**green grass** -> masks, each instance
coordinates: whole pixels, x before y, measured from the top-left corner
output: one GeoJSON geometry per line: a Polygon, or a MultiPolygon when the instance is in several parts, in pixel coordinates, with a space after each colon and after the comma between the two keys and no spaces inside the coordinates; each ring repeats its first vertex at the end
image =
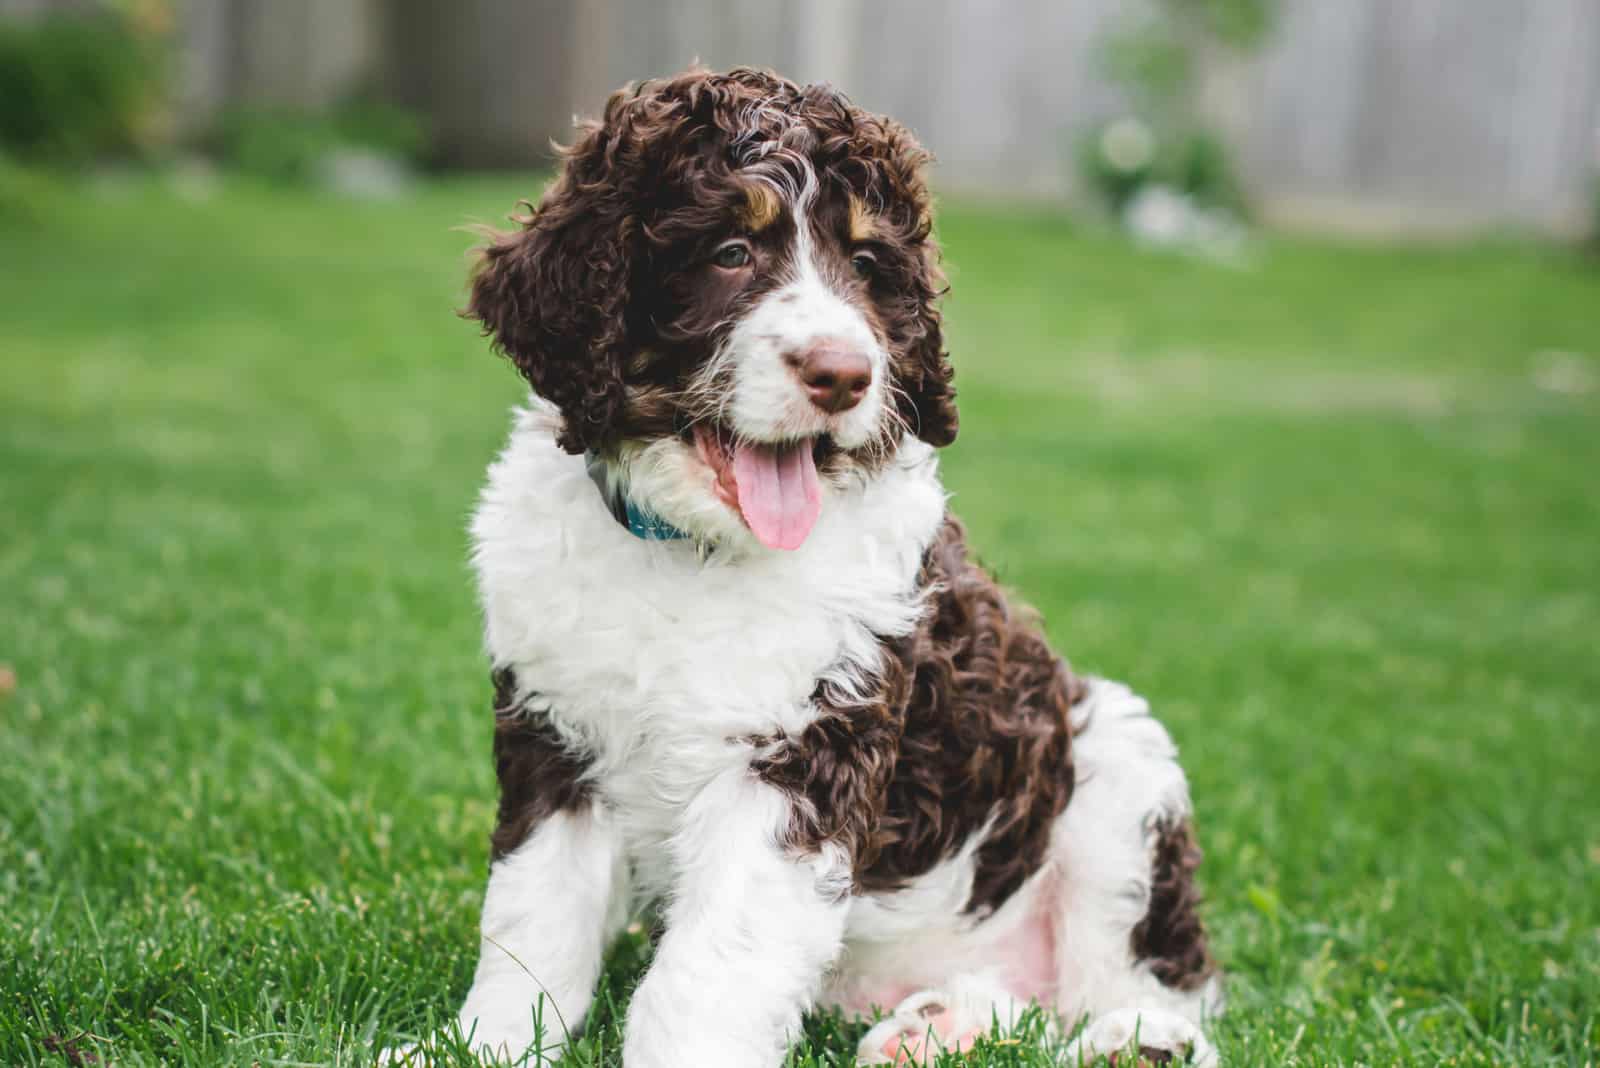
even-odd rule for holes
{"type": "MultiPolygon", "coordinates": [[[[948,309],[963,401],[963,437],[945,456],[948,481],[985,559],[1045,612],[1052,637],[1079,667],[1127,679],[1149,695],[1181,744],[1198,805],[1210,923],[1232,996],[1216,1034],[1227,1064],[1590,1064],[1600,1043],[1600,394],[1600,273],[1562,255],[1515,246],[1396,250],[1268,241],[1247,270],[1140,252],[1047,216],[949,207],[942,222],[956,292],[948,309]]],[[[225,184],[221,197],[192,203],[150,182],[57,189],[0,229],[0,656],[16,675],[0,703],[0,1064],[71,1063],[90,1051],[121,1064],[366,1064],[373,1042],[430,1030],[453,1012],[470,978],[493,805],[489,693],[465,556],[464,522],[520,384],[453,312],[471,239],[450,227],[500,217],[533,183],[501,179],[440,184],[401,204],[360,204],[225,184]]],[[[616,1064],[622,1006],[643,950],[621,945],[577,1062],[616,1064]]],[[[843,1064],[857,1028],[823,1019],[793,1063],[843,1064]]],[[[971,1064],[1044,1064],[1028,1045],[991,1048],[971,1064]]]]}

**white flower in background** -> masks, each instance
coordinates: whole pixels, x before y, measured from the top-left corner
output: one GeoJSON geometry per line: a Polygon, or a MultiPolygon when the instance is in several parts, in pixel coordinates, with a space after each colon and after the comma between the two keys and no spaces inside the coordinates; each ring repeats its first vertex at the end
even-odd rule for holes
{"type": "Polygon", "coordinates": [[[1108,123],[1102,132],[1099,145],[1102,156],[1111,167],[1120,172],[1127,174],[1139,171],[1150,165],[1154,158],[1156,150],[1156,139],[1148,124],[1135,117],[1125,116],[1108,123]]]}
{"type": "Polygon", "coordinates": [[[324,186],[343,195],[365,200],[393,200],[402,198],[411,191],[414,177],[409,166],[403,159],[388,153],[357,147],[340,147],[325,153],[317,164],[317,177],[324,186]]]}
{"type": "Polygon", "coordinates": [[[1175,248],[1199,254],[1216,261],[1242,266],[1246,265],[1245,233],[1238,220],[1223,209],[1207,209],[1187,194],[1162,184],[1147,184],[1134,194],[1125,207],[1122,218],[1123,226],[1140,243],[1152,247],[1175,248]]]}
{"type": "Polygon", "coordinates": [[[1180,192],[1163,185],[1147,185],[1134,195],[1125,208],[1124,225],[1139,240],[1150,244],[1164,246],[1178,244],[1190,238],[1197,210],[1191,199],[1180,192]]]}

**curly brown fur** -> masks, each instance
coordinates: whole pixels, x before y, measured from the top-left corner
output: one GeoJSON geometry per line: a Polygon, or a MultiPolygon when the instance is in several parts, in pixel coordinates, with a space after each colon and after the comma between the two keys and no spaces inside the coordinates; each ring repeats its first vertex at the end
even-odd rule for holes
{"type": "Polygon", "coordinates": [[[885,816],[905,725],[911,678],[911,641],[904,640],[886,645],[881,673],[864,696],[853,695],[840,686],[823,682],[812,697],[821,714],[794,738],[782,737],[758,742],[768,750],[751,765],[758,775],[798,799],[789,845],[803,852],[814,852],[827,842],[843,847],[851,858],[857,889],[863,885],[890,841],[885,816]]]}
{"type": "Polygon", "coordinates": [[[497,824],[491,835],[491,858],[496,861],[520,846],[540,823],[553,814],[586,806],[592,801],[592,787],[584,777],[590,762],[587,756],[570,749],[545,716],[526,710],[517,693],[517,681],[511,669],[501,669],[493,673],[495,696],[495,726],[494,753],[501,792],[497,824]]]}
{"type": "Polygon", "coordinates": [[[850,849],[860,890],[893,891],[955,853],[987,825],[990,832],[978,852],[968,912],[986,912],[1001,905],[1044,861],[1052,825],[1071,797],[1074,781],[1069,710],[1084,695],[1083,685],[1049,649],[1032,619],[1014,609],[994,581],[968,558],[961,524],[950,516],[925,556],[919,584],[929,593],[929,608],[913,636],[884,644],[883,668],[867,699],[851,699],[824,684],[814,697],[823,714],[797,737],[777,739],[754,766],[758,774],[798,798],[790,845],[808,851],[830,841],[850,849]]]}
{"type": "Polygon", "coordinates": [[[1136,960],[1147,962],[1150,970],[1164,985],[1185,991],[1197,989],[1215,972],[1199,913],[1200,897],[1194,875],[1202,860],[1202,852],[1196,844],[1189,821],[1159,823],[1152,870],[1151,895],[1147,914],[1132,931],[1132,950],[1136,960]]]}
{"type": "MultiPolygon", "coordinates": [[[[848,271],[851,235],[870,214],[870,243],[879,265],[857,297],[890,351],[896,405],[886,438],[903,424],[934,445],[948,444],[956,435],[957,419],[937,302],[944,288],[931,228],[931,200],[922,173],[929,156],[902,125],[864,111],[827,86],[801,86],[769,73],[740,68],[722,75],[698,70],[620,90],[563,154],[560,173],[539,202],[512,217],[519,229],[494,236],[475,270],[466,314],[478,320],[533,387],[564,414],[560,445],[571,452],[612,450],[620,440],[663,437],[716,414],[708,391],[693,384],[738,315],[771,286],[771,277],[736,292],[708,281],[701,268],[711,249],[729,233],[751,233],[753,239],[781,241],[794,219],[775,217],[763,194],[751,195],[752,178],[796,182],[805,164],[818,176],[826,233],[843,235],[826,247],[834,271],[848,271]]],[[[865,464],[884,453],[881,444],[856,458],[865,464]]]]}

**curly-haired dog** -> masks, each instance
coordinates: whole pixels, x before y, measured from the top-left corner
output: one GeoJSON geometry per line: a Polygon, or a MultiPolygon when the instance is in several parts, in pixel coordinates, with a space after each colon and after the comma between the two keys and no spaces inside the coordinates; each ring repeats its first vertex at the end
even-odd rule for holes
{"type": "Polygon", "coordinates": [[[694,72],[620,91],[582,132],[544,198],[488,246],[474,275],[469,309],[534,389],[485,488],[472,530],[496,692],[494,745],[501,790],[477,974],[459,1017],[476,1046],[515,1058],[529,1050],[540,997],[549,1043],[583,1022],[607,942],[638,901],[659,901],[665,926],[625,1021],[627,1066],[777,1066],[808,1006],[890,1010],[857,1051],[863,1064],[921,1059],[932,1044],[961,1048],[1035,999],[1088,1024],[1074,1051],[1087,1057],[1137,1038],[1152,1057],[1215,1059],[1198,1026],[1219,995],[1197,910],[1189,798],[1172,742],[1140,698],[1116,683],[1074,676],[1031,619],[971,560],[938,478],[935,450],[956,438],[957,414],[937,303],[942,290],[921,147],[901,125],[860,110],[832,89],[739,70],[694,72]]]}

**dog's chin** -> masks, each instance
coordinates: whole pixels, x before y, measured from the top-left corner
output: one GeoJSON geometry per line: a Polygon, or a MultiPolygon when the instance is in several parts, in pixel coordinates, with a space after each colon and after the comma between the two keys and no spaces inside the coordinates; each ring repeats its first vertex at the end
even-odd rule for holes
{"type": "Polygon", "coordinates": [[[797,550],[807,539],[844,475],[834,461],[843,449],[828,433],[779,442],[736,444],[736,436],[724,427],[697,423],[697,428],[679,436],[624,443],[619,456],[627,494],[634,503],[700,542],[728,548],[797,550]]]}
{"type": "Polygon", "coordinates": [[[626,493],[632,502],[701,543],[756,548],[759,544],[736,510],[730,509],[717,492],[715,475],[699,457],[693,444],[681,437],[665,437],[648,440],[625,441],[620,448],[618,460],[626,493]]]}

